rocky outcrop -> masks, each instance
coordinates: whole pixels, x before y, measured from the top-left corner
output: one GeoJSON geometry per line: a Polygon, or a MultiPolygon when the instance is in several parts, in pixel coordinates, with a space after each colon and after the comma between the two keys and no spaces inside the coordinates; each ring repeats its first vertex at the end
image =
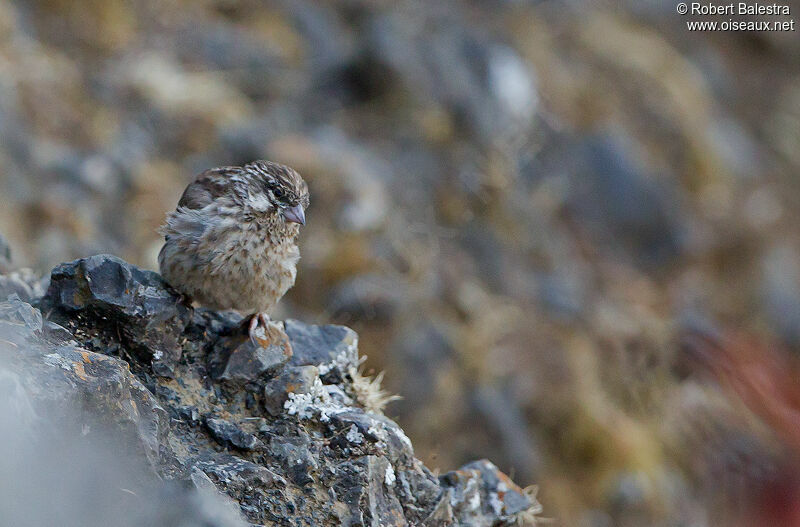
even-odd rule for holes
{"type": "Polygon", "coordinates": [[[272,322],[261,339],[247,339],[240,315],[192,308],[155,273],[137,268],[113,256],[99,255],[60,265],[53,272],[44,296],[24,299],[13,293],[0,307],[1,362],[25,378],[26,388],[36,402],[50,408],[78,403],[80,414],[73,419],[89,437],[96,422],[113,431],[118,455],[137,457],[158,477],[225,494],[238,504],[242,517],[254,525],[356,525],[387,526],[416,525],[501,525],[534,520],[539,504],[488,461],[476,461],[438,478],[415,457],[412,445],[400,427],[381,413],[368,395],[379,388],[359,374],[358,336],[343,326],[314,326],[293,320],[272,322]]]}

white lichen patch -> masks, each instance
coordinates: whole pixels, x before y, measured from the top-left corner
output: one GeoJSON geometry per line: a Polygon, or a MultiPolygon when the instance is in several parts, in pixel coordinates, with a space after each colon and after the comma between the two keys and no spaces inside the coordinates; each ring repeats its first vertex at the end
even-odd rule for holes
{"type": "Polygon", "coordinates": [[[329,422],[330,416],[348,410],[341,403],[331,398],[321,381],[317,376],[310,390],[306,393],[289,393],[287,401],[283,404],[289,415],[295,415],[300,419],[310,419],[318,415],[321,422],[329,422]]]}
{"type": "Polygon", "coordinates": [[[288,400],[284,402],[284,407],[289,415],[296,415],[301,419],[310,419],[313,415],[312,405],[314,404],[313,398],[311,394],[303,393],[288,393],[288,400]]]}
{"type": "Polygon", "coordinates": [[[326,423],[330,420],[330,416],[345,412],[349,410],[338,402],[334,402],[324,406],[319,407],[320,421],[326,423]]]}
{"type": "Polygon", "coordinates": [[[475,491],[469,499],[467,504],[469,509],[470,510],[474,511],[479,509],[481,505],[481,501],[479,492],[475,491]]]}
{"type": "Polygon", "coordinates": [[[359,431],[356,425],[352,424],[346,435],[347,441],[354,444],[362,444],[364,441],[364,437],[359,431]]]}
{"type": "Polygon", "coordinates": [[[394,484],[396,480],[396,476],[392,466],[390,464],[386,469],[384,481],[387,487],[391,488],[394,484]]]}
{"type": "Polygon", "coordinates": [[[325,375],[334,369],[338,369],[343,373],[347,372],[352,368],[357,368],[362,361],[357,358],[358,354],[357,350],[358,346],[358,339],[356,336],[346,348],[336,355],[332,361],[325,363],[318,364],[320,375],[325,375]]]}
{"type": "Polygon", "coordinates": [[[330,398],[320,379],[316,377],[310,390],[306,393],[289,393],[287,401],[283,404],[289,415],[295,415],[302,419],[309,419],[313,417],[316,411],[321,407],[330,403],[330,398]]]}
{"type": "Polygon", "coordinates": [[[504,507],[504,503],[500,498],[498,492],[489,492],[489,504],[492,510],[495,515],[499,516],[503,513],[504,507]]]}

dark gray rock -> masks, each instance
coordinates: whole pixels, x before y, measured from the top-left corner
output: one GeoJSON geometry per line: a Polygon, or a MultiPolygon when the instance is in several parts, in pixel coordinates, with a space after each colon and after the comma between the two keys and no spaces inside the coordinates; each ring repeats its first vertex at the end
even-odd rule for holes
{"type": "Polygon", "coordinates": [[[341,380],[348,372],[349,368],[357,368],[359,364],[358,349],[357,350],[358,336],[354,331],[344,326],[333,325],[317,326],[310,325],[289,318],[285,323],[285,330],[291,342],[293,354],[289,364],[293,366],[318,366],[321,376],[328,376],[333,380],[341,380]]]}
{"type": "Polygon", "coordinates": [[[382,415],[366,412],[359,408],[346,407],[341,411],[334,412],[329,418],[328,427],[334,437],[331,441],[332,446],[342,449],[357,450],[372,444],[394,463],[412,458],[413,450],[410,440],[396,423],[382,415]]]}
{"type": "Polygon", "coordinates": [[[258,443],[257,438],[253,435],[243,431],[233,423],[222,419],[214,418],[207,418],[206,425],[213,436],[219,443],[228,446],[232,446],[244,450],[252,450],[258,443]]]}
{"type": "MultiPolygon", "coordinates": [[[[240,316],[186,308],[157,276],[110,257],[100,255],[57,267],[46,297],[40,302],[59,323],[42,319],[40,311],[17,297],[0,304],[0,364],[16,366],[37,403],[51,410],[77,404],[79,415],[68,420],[82,438],[100,440],[97,430],[113,431],[113,450],[128,459],[139,459],[151,477],[178,481],[213,498],[217,491],[226,495],[251,525],[487,525],[512,522],[538,505],[487,461],[437,479],[414,456],[412,444],[397,424],[379,413],[369,412],[356,405],[350,372],[359,364],[356,333],[343,326],[314,326],[291,320],[285,323],[285,332],[273,322],[258,345],[248,349],[240,316]],[[172,345],[171,377],[164,377],[155,352],[172,345]],[[281,352],[270,357],[270,345],[281,352]]],[[[177,496],[174,501],[192,507],[192,498],[177,496]]],[[[207,524],[230,525],[209,520],[207,524]]]]}
{"type": "Polygon", "coordinates": [[[291,480],[302,488],[314,482],[314,475],[318,469],[317,457],[312,454],[311,450],[312,444],[308,437],[303,435],[296,437],[276,437],[271,440],[269,447],[269,451],[282,465],[291,480]]]}
{"type": "Polygon", "coordinates": [[[489,507],[484,507],[487,515],[498,512],[493,508],[500,506],[500,514],[504,516],[513,516],[523,512],[529,508],[529,497],[520,489],[492,463],[487,460],[479,460],[464,465],[460,470],[478,471],[482,482],[480,487],[483,494],[489,497],[488,503],[489,507]],[[492,493],[496,493],[498,501],[493,500],[492,493]]]}
{"type": "Polygon", "coordinates": [[[336,468],[336,478],[333,489],[339,499],[346,504],[349,509],[349,516],[354,524],[368,525],[405,526],[409,525],[404,515],[403,509],[393,490],[396,479],[392,465],[384,458],[370,455],[339,464],[336,468]]]}
{"type": "Polygon", "coordinates": [[[43,334],[47,341],[59,344],[64,344],[75,341],[71,332],[65,328],[49,320],[44,320],[42,328],[43,334]]]}
{"type": "Polygon", "coordinates": [[[192,424],[195,424],[199,422],[200,415],[197,406],[185,405],[183,406],[179,406],[174,409],[175,410],[174,414],[175,418],[180,419],[192,424]]]}
{"type": "Polygon", "coordinates": [[[197,471],[198,470],[212,477],[219,486],[241,489],[254,485],[269,485],[282,482],[281,478],[265,467],[252,463],[230,454],[212,454],[206,457],[195,459],[193,465],[197,471]]]}
{"type": "Polygon", "coordinates": [[[153,370],[157,375],[170,376],[181,355],[181,336],[191,317],[191,309],[181,302],[181,297],[170,288],[158,274],[136,268],[118,258],[108,255],[98,255],[63,264],[53,270],[48,290],[42,301],[43,308],[50,312],[55,321],[77,317],[93,322],[93,329],[102,329],[112,333],[119,331],[124,346],[129,347],[141,357],[151,361],[153,370]]]}
{"type": "Polygon", "coordinates": [[[272,374],[281,369],[292,357],[292,347],[286,334],[279,324],[271,323],[257,339],[251,339],[246,333],[242,332],[229,336],[219,338],[214,348],[210,361],[212,365],[211,373],[217,379],[248,382],[257,380],[263,376],[272,374]]]}
{"type": "Polygon", "coordinates": [[[400,465],[396,471],[397,482],[394,487],[394,491],[398,497],[405,511],[406,517],[412,525],[421,525],[425,519],[435,514],[431,509],[431,504],[435,504],[434,511],[439,506],[438,501],[444,493],[438,479],[417,459],[411,459],[407,465],[400,465]]]}

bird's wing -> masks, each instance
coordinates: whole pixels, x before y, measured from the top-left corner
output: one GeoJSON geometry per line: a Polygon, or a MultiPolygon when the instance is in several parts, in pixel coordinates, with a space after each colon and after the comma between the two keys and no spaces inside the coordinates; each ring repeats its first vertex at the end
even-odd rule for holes
{"type": "Polygon", "coordinates": [[[240,169],[237,167],[220,167],[207,170],[198,175],[193,182],[188,185],[178,203],[178,208],[195,209],[201,209],[208,205],[226,193],[230,187],[230,177],[236,174],[240,169]]]}

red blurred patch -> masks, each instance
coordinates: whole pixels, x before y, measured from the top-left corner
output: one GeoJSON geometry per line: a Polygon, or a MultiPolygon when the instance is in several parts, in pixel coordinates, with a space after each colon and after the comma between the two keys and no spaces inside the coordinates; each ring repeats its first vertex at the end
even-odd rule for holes
{"type": "Polygon", "coordinates": [[[692,361],[701,365],[724,387],[738,396],[752,412],[761,418],[784,443],[787,453],[785,463],[777,468],[769,477],[755,482],[746,494],[745,503],[739,503],[742,513],[735,524],[745,526],[800,527],[800,374],[800,363],[778,344],[765,342],[740,332],[721,333],[712,331],[692,330],[684,333],[683,346],[692,361]]]}

